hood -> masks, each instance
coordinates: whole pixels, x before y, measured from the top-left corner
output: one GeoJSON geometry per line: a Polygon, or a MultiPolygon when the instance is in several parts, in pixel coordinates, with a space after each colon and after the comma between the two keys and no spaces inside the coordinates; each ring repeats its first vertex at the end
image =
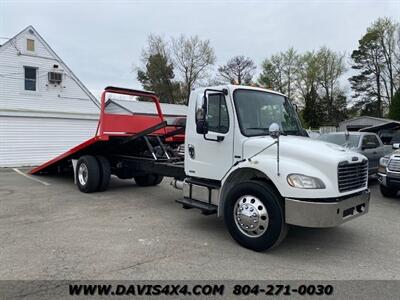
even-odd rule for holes
{"type": "Polygon", "coordinates": [[[386,156],[395,157],[399,157],[400,155],[400,149],[396,149],[398,150],[395,150],[392,152],[386,155],[386,156]]]}
{"type": "MultiPolygon", "coordinates": [[[[347,148],[334,144],[323,141],[315,140],[307,137],[293,136],[280,136],[279,140],[280,152],[280,158],[283,159],[287,158],[293,160],[300,160],[310,162],[318,162],[322,164],[331,163],[337,165],[338,162],[345,161],[352,162],[361,161],[366,158],[366,157],[347,148]]],[[[254,137],[247,139],[243,145],[243,157],[246,158],[250,157],[269,145],[275,141],[275,140],[268,136],[263,137],[254,137]]],[[[276,146],[273,146],[259,154],[262,155],[276,155],[276,146]]]]}

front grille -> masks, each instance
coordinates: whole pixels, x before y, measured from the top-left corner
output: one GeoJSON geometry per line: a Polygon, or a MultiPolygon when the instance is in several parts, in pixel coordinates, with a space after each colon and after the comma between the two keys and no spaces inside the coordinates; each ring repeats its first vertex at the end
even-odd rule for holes
{"type": "Polygon", "coordinates": [[[391,159],[389,163],[387,169],[388,167],[388,170],[396,172],[400,172],[400,160],[392,159],[391,159]]]}
{"type": "Polygon", "coordinates": [[[361,188],[366,186],[368,178],[368,162],[369,161],[365,160],[359,163],[353,163],[343,162],[339,163],[338,168],[338,186],[340,192],[345,192],[361,188]]]}

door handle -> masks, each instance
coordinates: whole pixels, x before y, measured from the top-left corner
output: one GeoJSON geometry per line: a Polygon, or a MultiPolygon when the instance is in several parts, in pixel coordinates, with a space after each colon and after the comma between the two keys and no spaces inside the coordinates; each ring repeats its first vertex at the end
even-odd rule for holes
{"type": "Polygon", "coordinates": [[[209,138],[205,135],[207,134],[203,134],[204,139],[210,141],[218,142],[222,142],[224,140],[224,136],[219,136],[221,135],[216,136],[216,139],[209,138]]]}
{"type": "Polygon", "coordinates": [[[194,159],[195,157],[195,147],[191,144],[189,144],[188,147],[188,152],[191,159],[194,159]]]}
{"type": "Polygon", "coordinates": [[[376,150],[375,152],[374,150],[373,154],[377,154],[376,150]]]}

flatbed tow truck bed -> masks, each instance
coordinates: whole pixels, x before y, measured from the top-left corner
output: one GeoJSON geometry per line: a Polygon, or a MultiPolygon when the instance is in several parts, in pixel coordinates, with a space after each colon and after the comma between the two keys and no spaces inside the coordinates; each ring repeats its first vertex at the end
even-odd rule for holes
{"type": "Polygon", "coordinates": [[[171,146],[182,142],[184,128],[177,125],[168,125],[164,118],[158,98],[155,93],[116,87],[106,87],[101,96],[101,103],[99,121],[95,136],[74,147],[60,155],[31,170],[29,174],[36,174],[56,172],[71,166],[76,167],[73,163],[81,157],[87,155],[106,157],[110,164],[110,172],[121,178],[131,178],[138,174],[157,174],[161,176],[170,176],[178,178],[184,178],[183,158],[174,155],[171,146]],[[133,114],[125,115],[106,112],[106,94],[115,94],[146,98],[153,101],[157,110],[157,114],[133,114]]]}

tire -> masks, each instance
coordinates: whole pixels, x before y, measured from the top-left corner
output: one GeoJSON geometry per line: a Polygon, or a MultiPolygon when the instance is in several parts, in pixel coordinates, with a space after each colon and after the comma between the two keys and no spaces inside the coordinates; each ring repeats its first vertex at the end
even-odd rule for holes
{"type": "Polygon", "coordinates": [[[224,217],[225,223],[233,239],[246,248],[256,251],[263,251],[275,247],[281,243],[287,234],[287,224],[285,223],[284,212],[280,195],[270,186],[264,182],[252,181],[247,181],[234,186],[227,196],[224,207],[224,217]],[[247,223],[250,227],[254,225],[254,229],[245,229],[247,223]],[[257,217],[253,216],[257,213],[257,217]]]}
{"type": "Polygon", "coordinates": [[[148,175],[140,176],[135,176],[134,178],[137,185],[142,186],[154,186],[159,184],[163,180],[163,176],[155,174],[146,174],[148,175]]]}
{"type": "Polygon", "coordinates": [[[98,191],[104,191],[108,189],[110,181],[111,175],[111,171],[110,164],[107,158],[103,156],[96,156],[96,158],[99,164],[100,168],[100,180],[99,184],[98,191]]]}
{"type": "Polygon", "coordinates": [[[163,180],[164,176],[158,175],[156,175],[157,177],[154,182],[154,185],[156,185],[160,184],[163,180]]]}
{"type": "Polygon", "coordinates": [[[100,181],[100,168],[99,164],[97,160],[94,156],[86,155],[79,158],[77,163],[76,172],[76,179],[77,185],[80,191],[86,193],[91,193],[97,191],[99,187],[100,181]]]}
{"type": "Polygon", "coordinates": [[[380,183],[380,188],[381,194],[385,197],[395,197],[397,194],[398,190],[393,188],[387,187],[381,184],[380,183]]]}

